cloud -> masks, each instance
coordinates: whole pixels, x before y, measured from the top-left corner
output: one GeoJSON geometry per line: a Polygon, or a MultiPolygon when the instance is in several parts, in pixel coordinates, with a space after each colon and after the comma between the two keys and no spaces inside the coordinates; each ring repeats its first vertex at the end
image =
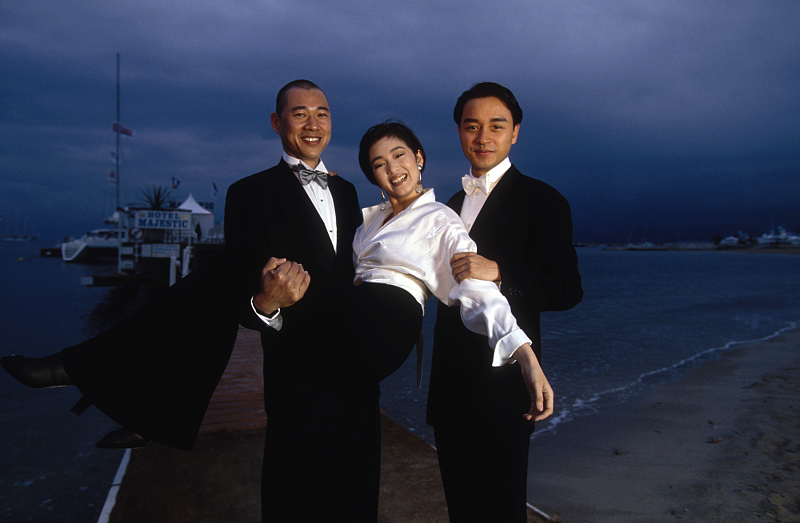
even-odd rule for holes
{"type": "MultiPolygon", "coordinates": [[[[366,204],[375,199],[357,167],[354,150],[364,129],[387,117],[400,117],[420,135],[430,159],[426,175],[442,200],[457,188],[457,178],[467,170],[452,123],[452,107],[459,93],[478,80],[495,80],[512,88],[526,111],[521,136],[510,157],[523,171],[555,185],[572,201],[577,231],[594,231],[586,235],[613,237],[634,216],[658,208],[658,226],[666,231],[686,228],[677,217],[693,207],[732,222],[738,208],[762,229],[770,212],[799,203],[788,188],[800,169],[800,46],[797,39],[800,11],[794,2],[631,1],[587,2],[511,1],[490,5],[473,1],[412,2],[390,6],[362,0],[333,3],[318,0],[221,2],[87,1],[76,4],[33,0],[0,4],[0,160],[0,208],[28,199],[43,228],[54,221],[44,197],[74,195],[105,183],[114,136],[109,127],[115,118],[115,54],[121,52],[121,121],[136,132],[124,141],[124,173],[136,186],[176,175],[186,187],[206,187],[213,178],[221,189],[238,178],[273,164],[281,152],[267,121],[279,86],[301,76],[317,82],[328,93],[333,112],[334,136],[324,160],[354,182],[366,204]],[[602,232],[594,224],[609,223],[602,232]]],[[[790,228],[800,220],[787,211],[790,228]]]]}

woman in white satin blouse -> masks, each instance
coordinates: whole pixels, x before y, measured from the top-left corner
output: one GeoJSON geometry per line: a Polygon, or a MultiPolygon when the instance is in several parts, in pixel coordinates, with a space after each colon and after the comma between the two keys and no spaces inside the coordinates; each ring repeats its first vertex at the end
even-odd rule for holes
{"type": "MultiPolygon", "coordinates": [[[[326,354],[327,361],[317,363],[328,375],[335,374],[347,381],[359,378],[380,380],[395,371],[406,359],[419,335],[425,303],[431,294],[448,305],[460,307],[462,320],[469,330],[488,336],[487,350],[494,350],[493,367],[518,362],[531,394],[531,410],[525,415],[530,419],[544,419],[552,413],[552,390],[530,346],[530,340],[518,326],[508,303],[495,282],[469,278],[457,283],[449,263],[455,253],[476,252],[477,248],[457,214],[447,206],[436,201],[433,189],[422,189],[421,176],[425,161],[424,149],[412,131],[399,122],[390,121],[379,124],[369,129],[360,142],[359,163],[367,178],[382,190],[382,204],[363,209],[364,224],[356,231],[353,246],[357,287],[330,289],[320,306],[330,311],[332,302],[339,313],[322,315],[320,328],[339,336],[349,337],[351,352],[346,355],[326,354]]],[[[311,337],[319,335],[309,331],[311,337]]]]}

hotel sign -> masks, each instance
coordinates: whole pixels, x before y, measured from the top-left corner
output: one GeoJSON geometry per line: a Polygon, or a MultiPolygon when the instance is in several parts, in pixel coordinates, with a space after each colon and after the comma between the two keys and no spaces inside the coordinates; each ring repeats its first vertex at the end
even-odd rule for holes
{"type": "Polygon", "coordinates": [[[191,231],[191,212],[173,211],[141,210],[136,212],[135,223],[135,227],[151,229],[159,229],[182,230],[191,231]]]}

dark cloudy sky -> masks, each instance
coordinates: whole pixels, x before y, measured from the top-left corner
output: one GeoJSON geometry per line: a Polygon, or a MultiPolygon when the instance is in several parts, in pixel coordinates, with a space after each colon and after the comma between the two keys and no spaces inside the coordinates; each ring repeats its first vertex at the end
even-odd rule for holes
{"type": "Polygon", "coordinates": [[[460,150],[451,108],[459,94],[477,81],[494,80],[513,89],[525,112],[519,140],[510,159],[525,173],[555,185],[572,203],[577,241],[704,240],[742,230],[759,235],[774,224],[800,229],[800,1],[607,0],[603,2],[524,0],[490,2],[412,0],[407,2],[294,0],[135,0],[56,2],[49,0],[10,0],[0,4],[0,233],[15,224],[46,237],[77,235],[95,226],[114,209],[114,188],[106,181],[113,166],[115,99],[115,54],[122,53],[122,123],[135,131],[132,138],[123,136],[123,201],[138,201],[143,187],[169,184],[172,176],[182,181],[175,196],[212,200],[212,182],[219,188],[217,220],[221,220],[224,192],[233,181],[277,163],[280,143],[268,124],[277,90],[290,79],[309,78],[327,91],[333,114],[333,138],[323,158],[328,166],[355,183],[363,206],[376,203],[379,194],[357,169],[356,148],[362,132],[386,117],[400,118],[417,131],[430,157],[424,179],[443,200],[455,191],[468,166],[460,150]]]}

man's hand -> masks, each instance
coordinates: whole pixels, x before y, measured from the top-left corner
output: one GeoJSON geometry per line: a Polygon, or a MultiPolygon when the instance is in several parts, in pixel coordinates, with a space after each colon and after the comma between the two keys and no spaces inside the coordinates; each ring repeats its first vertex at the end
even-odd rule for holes
{"type": "Polygon", "coordinates": [[[524,419],[529,420],[540,421],[545,419],[553,413],[554,409],[554,396],[553,391],[541,368],[541,367],[530,345],[526,344],[520,347],[514,352],[512,356],[518,363],[530,395],[531,405],[529,412],[524,415],[524,419]]]}
{"type": "Polygon", "coordinates": [[[449,262],[451,266],[455,280],[460,283],[465,279],[470,278],[496,282],[500,281],[500,276],[499,267],[497,263],[475,253],[470,252],[456,253],[449,262]]]}
{"type": "Polygon", "coordinates": [[[310,283],[310,275],[303,269],[302,265],[285,259],[270,258],[262,269],[261,274],[261,287],[253,298],[253,303],[256,309],[265,316],[269,316],[279,309],[287,307],[297,302],[303,297],[310,283]]]}

